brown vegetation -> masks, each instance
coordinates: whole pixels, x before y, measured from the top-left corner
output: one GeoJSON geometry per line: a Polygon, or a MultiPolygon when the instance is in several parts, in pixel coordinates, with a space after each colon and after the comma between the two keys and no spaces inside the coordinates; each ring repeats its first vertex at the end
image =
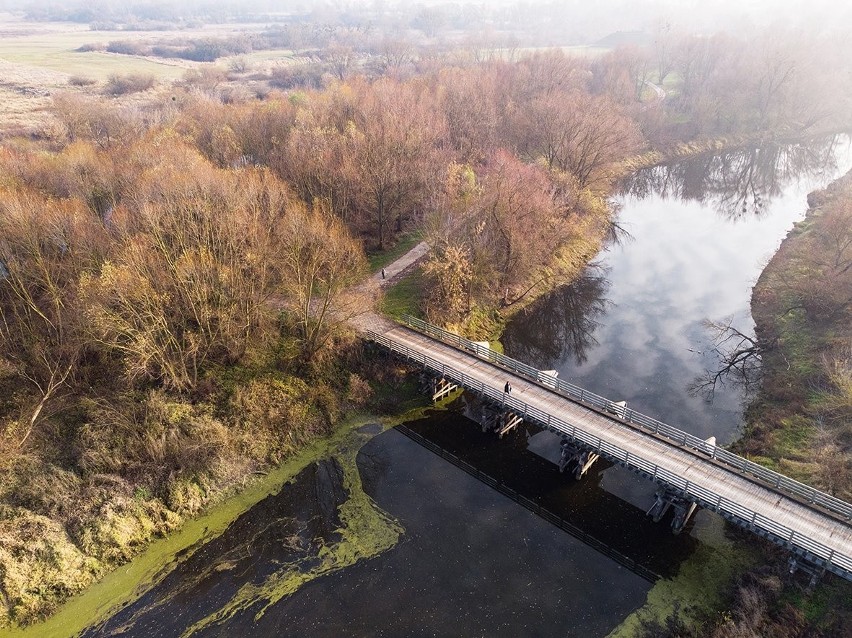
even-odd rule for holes
{"type": "Polygon", "coordinates": [[[145,91],[153,87],[155,83],[155,79],[153,75],[137,74],[130,74],[128,75],[113,75],[109,77],[103,89],[104,94],[112,96],[120,96],[145,91]]]}
{"type": "MultiPolygon", "coordinates": [[[[407,231],[424,231],[435,249],[426,267],[425,310],[432,319],[474,329],[477,320],[577,271],[607,228],[606,195],[628,159],[644,146],[643,131],[666,140],[673,130],[667,118],[687,114],[699,132],[783,128],[802,115],[800,94],[809,84],[788,82],[784,68],[762,69],[744,118],[729,121],[728,101],[739,109],[750,96],[738,93],[709,108],[699,86],[687,89],[675,115],[642,101],[641,55],[623,52],[593,60],[546,51],[511,62],[481,49],[445,58],[394,39],[294,27],[262,34],[268,46],[323,45],[324,53],[272,78],[259,71],[263,100],[232,81],[248,82],[242,64],[225,71],[197,68],[165,96],[139,95],[154,85],[149,76],[112,77],[102,91],[116,100],[56,92],[52,101],[59,126],[40,142],[17,140],[0,147],[0,530],[9,541],[0,550],[0,624],[30,621],[135,552],[156,534],[165,534],[256,469],[278,461],[370,394],[356,373],[344,321],[364,304],[347,291],[365,271],[364,249],[385,250],[407,231]],[[268,91],[269,80],[291,93],[268,91]]],[[[801,306],[822,322],[841,320],[832,281],[848,276],[839,224],[811,234],[828,261],[808,264],[829,296],[802,297],[801,306]]],[[[180,51],[188,57],[220,55],[222,42],[196,41],[180,51]]],[[[844,423],[843,393],[825,404],[824,423],[844,423]]],[[[837,356],[825,380],[848,385],[848,370],[837,356]]],[[[675,59],[655,61],[660,75],[686,73],[675,59]]],[[[227,53],[247,51],[255,42],[227,41],[227,53]]],[[[137,54],[137,49],[113,42],[111,50],[137,54]]],[[[438,29],[428,16],[421,16],[424,31],[438,29]]],[[[729,77],[714,93],[736,85],[729,77]]],[[[831,445],[849,445],[838,435],[831,445]]]]}
{"type": "Polygon", "coordinates": [[[363,388],[351,395],[349,386],[363,383],[354,374],[326,381],[321,368],[305,366],[333,345],[346,353],[340,330],[341,292],[364,271],[363,253],[339,222],[318,211],[308,212],[281,181],[264,169],[221,170],[168,130],[103,139],[93,120],[77,114],[76,140],[57,153],[6,149],[0,157],[5,177],[0,205],[0,375],[4,398],[0,408],[0,498],[5,541],[0,556],[1,623],[31,621],[116,563],[126,560],[154,535],[166,533],[256,468],[281,459],[308,437],[327,431],[351,396],[364,400],[363,388]],[[284,299],[285,317],[279,321],[268,301],[273,294],[284,299]],[[306,300],[321,299],[321,311],[303,316],[306,300]],[[40,548],[49,544],[56,549],[46,555],[40,548]],[[28,593],[41,587],[48,595],[28,593]]]}
{"type": "MultiPolygon", "coordinates": [[[[600,234],[606,218],[598,204],[620,160],[641,142],[625,111],[605,95],[592,95],[574,60],[548,53],[518,64],[502,63],[426,74],[409,80],[356,78],[324,90],[226,104],[215,97],[226,76],[201,73],[166,103],[112,103],[71,93],[58,93],[53,102],[65,136],[45,145],[13,143],[0,150],[0,380],[6,397],[0,405],[0,498],[5,526],[39,531],[42,536],[1,556],[0,583],[6,620],[26,621],[49,611],[61,598],[130,556],[153,535],[166,533],[250,471],[281,459],[309,436],[325,431],[347,405],[365,400],[369,393],[357,374],[333,375],[347,351],[344,322],[365,303],[349,289],[366,272],[362,246],[380,250],[393,244],[399,234],[428,226],[437,248],[430,270],[432,315],[452,320],[507,301],[554,274],[554,257],[579,237],[600,234]],[[548,159],[547,131],[523,114],[548,98],[564,119],[582,123],[548,159]],[[67,561],[42,565],[38,549],[48,536],[65,549],[67,561]],[[23,565],[41,566],[32,572],[57,596],[27,596],[23,565]],[[485,95],[469,97],[465,84],[489,87],[485,95]],[[457,274],[454,259],[468,259],[457,274]]],[[[113,80],[106,92],[125,93],[125,81],[113,80]]],[[[128,90],[149,86],[133,79],[128,90]]]]}

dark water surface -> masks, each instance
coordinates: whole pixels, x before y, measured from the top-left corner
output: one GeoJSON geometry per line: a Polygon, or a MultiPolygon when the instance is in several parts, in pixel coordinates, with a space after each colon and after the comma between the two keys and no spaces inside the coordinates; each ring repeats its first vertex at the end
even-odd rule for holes
{"type": "MultiPolygon", "coordinates": [[[[327,548],[341,541],[338,506],[351,496],[339,464],[332,460],[309,467],[290,485],[244,514],[226,532],[177,564],[155,587],[86,635],[177,636],[194,626],[196,636],[603,636],[646,600],[649,574],[670,577],[701,543],[702,531],[721,524],[714,515],[700,511],[685,532],[675,537],[664,523],[654,524],[643,515],[653,501],[654,484],[599,461],[580,482],[558,473],[559,439],[525,425],[500,440],[463,416],[477,411],[476,398],[464,396],[448,409],[407,425],[408,436],[396,430],[377,435],[361,448],[356,461],[365,493],[404,530],[397,545],[379,555],[306,581],[298,590],[267,605],[262,595],[212,623],[209,619],[241,590],[262,587],[276,572],[308,572],[320,563],[327,548]],[[455,465],[411,439],[419,435],[453,456],[455,465]],[[552,522],[530,511],[530,503],[545,510],[552,522]],[[529,499],[526,508],[505,495],[529,499]]],[[[852,165],[848,138],[834,144],[771,148],[710,156],[638,172],[625,186],[619,221],[633,239],[613,246],[580,280],[545,297],[511,323],[505,335],[506,353],[543,369],[556,368],[564,378],[694,433],[730,442],[740,427],[743,395],[737,386],[718,389],[712,403],[689,393],[688,386],[715,364],[703,319],[726,319],[745,332],[751,330],[750,291],[764,263],[806,208],[805,195],[852,165]]]]}
{"type": "Polygon", "coordinates": [[[407,532],[395,549],[329,577],[309,583],[298,594],[280,602],[256,623],[237,624],[247,632],[257,630],[259,635],[376,636],[493,636],[546,635],[577,636],[604,635],[643,600],[649,584],[612,560],[594,552],[590,555],[585,545],[393,430],[365,444],[358,459],[366,491],[373,496],[377,505],[396,516],[407,532]]]}
{"type": "MultiPolygon", "coordinates": [[[[369,441],[359,452],[358,463],[365,490],[380,508],[392,514],[406,530],[401,542],[392,550],[306,584],[294,594],[265,609],[263,601],[240,610],[222,622],[207,623],[191,636],[602,636],[643,601],[650,583],[608,557],[594,550],[393,429],[369,441]]],[[[295,481],[245,514],[224,533],[178,565],[160,584],[106,622],[83,635],[176,636],[216,611],[245,584],[260,584],[283,563],[297,562],[307,570],[321,545],[316,540],[334,541],[335,506],[345,499],[336,463],[325,462],[306,469],[295,481]]],[[[461,423],[467,439],[481,433],[457,413],[443,413],[411,425],[427,431],[443,425],[445,433],[461,423]]],[[[544,474],[566,484],[551,464],[544,474]]]]}

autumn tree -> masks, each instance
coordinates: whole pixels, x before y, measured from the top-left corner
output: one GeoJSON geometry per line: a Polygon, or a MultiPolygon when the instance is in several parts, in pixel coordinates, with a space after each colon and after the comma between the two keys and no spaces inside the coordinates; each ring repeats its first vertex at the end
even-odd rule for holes
{"type": "Polygon", "coordinates": [[[196,188],[182,188],[174,176],[175,189],[129,213],[125,209],[115,223],[121,245],[96,275],[84,275],[80,284],[90,331],[95,340],[121,356],[130,379],[156,378],[169,388],[185,389],[194,387],[205,364],[211,361],[226,363],[238,360],[259,328],[268,310],[266,302],[278,283],[281,271],[277,269],[278,223],[290,202],[284,189],[270,174],[247,172],[238,176],[222,173],[202,164],[191,179],[196,188]]]}
{"type": "Polygon", "coordinates": [[[574,176],[581,187],[604,187],[615,174],[614,169],[617,163],[640,148],[641,136],[634,121],[607,97],[596,96],[581,92],[571,92],[536,98],[516,117],[516,144],[526,157],[532,160],[542,159],[550,169],[567,172],[574,176]]]}
{"type": "Polygon", "coordinates": [[[433,247],[423,268],[424,273],[430,282],[428,286],[429,293],[425,305],[426,314],[432,319],[442,322],[454,321],[462,317],[471,307],[471,287],[473,279],[473,269],[470,259],[470,252],[467,246],[458,244],[442,243],[433,247]]]}
{"type": "Polygon", "coordinates": [[[330,208],[345,222],[349,223],[354,212],[357,186],[357,167],[353,165],[353,137],[357,134],[354,125],[347,125],[341,130],[332,125],[323,115],[312,109],[303,109],[299,114],[287,142],[285,151],[275,164],[277,171],[289,181],[304,201],[322,203],[330,208]]]}
{"type": "Polygon", "coordinates": [[[374,243],[380,250],[401,231],[406,221],[417,216],[429,193],[429,186],[435,183],[441,166],[439,143],[444,137],[445,123],[435,107],[432,97],[424,89],[408,84],[402,84],[389,80],[381,80],[371,85],[356,86],[359,97],[353,123],[355,127],[348,139],[349,151],[347,166],[350,172],[350,181],[356,188],[356,209],[364,230],[372,230],[374,243]]]}
{"type": "Polygon", "coordinates": [[[503,69],[506,72],[517,74],[512,79],[514,87],[515,99],[526,100],[542,96],[546,97],[567,92],[586,90],[589,74],[580,58],[571,56],[558,49],[551,49],[533,53],[524,57],[516,64],[503,69]]]}
{"type": "Polygon", "coordinates": [[[625,106],[638,103],[642,99],[643,93],[647,90],[653,70],[653,62],[649,53],[646,49],[634,46],[624,46],[598,59],[593,62],[593,75],[590,82],[593,92],[606,95],[619,104],[625,106]]]}
{"type": "Polygon", "coordinates": [[[655,26],[653,30],[653,56],[658,83],[662,85],[674,68],[674,52],[676,39],[676,35],[670,23],[661,20],[655,26]]]}
{"type": "Polygon", "coordinates": [[[478,175],[468,166],[451,165],[446,179],[444,196],[428,225],[430,241],[438,248],[426,267],[432,282],[431,309],[444,317],[460,314],[474,302],[492,304],[496,302],[511,303],[550,276],[548,267],[555,252],[572,234],[577,218],[566,191],[554,184],[546,170],[537,166],[526,165],[505,152],[497,152],[478,175]]]}
{"type": "Polygon", "coordinates": [[[349,293],[348,289],[361,279],[366,272],[366,263],[361,246],[351,237],[343,223],[322,206],[317,205],[310,209],[301,205],[292,205],[278,223],[277,229],[282,241],[277,249],[281,272],[281,289],[297,322],[303,360],[312,360],[339,331],[345,321],[365,309],[357,292],[349,293]]]}
{"type": "Polygon", "coordinates": [[[446,117],[448,136],[458,160],[464,163],[480,163],[495,150],[498,143],[498,133],[500,126],[499,103],[494,75],[495,70],[485,70],[481,68],[465,69],[452,68],[440,70],[437,81],[441,96],[441,106],[446,117]]]}
{"type": "Polygon", "coordinates": [[[85,346],[77,301],[76,284],[81,274],[95,267],[102,256],[100,244],[104,232],[96,217],[76,202],[49,200],[26,191],[2,193],[0,200],[0,355],[34,392],[35,399],[19,423],[18,446],[23,445],[64,386],[77,375],[77,365],[85,346]]]}
{"type": "Polygon", "coordinates": [[[355,50],[350,46],[339,43],[335,43],[330,45],[323,55],[335,77],[341,82],[345,81],[355,65],[357,61],[357,56],[355,50]]]}
{"type": "Polygon", "coordinates": [[[119,106],[72,93],[59,93],[53,96],[53,109],[60,121],[65,126],[69,140],[88,139],[103,149],[126,143],[141,134],[145,127],[141,113],[138,109],[128,106],[119,106]]]}

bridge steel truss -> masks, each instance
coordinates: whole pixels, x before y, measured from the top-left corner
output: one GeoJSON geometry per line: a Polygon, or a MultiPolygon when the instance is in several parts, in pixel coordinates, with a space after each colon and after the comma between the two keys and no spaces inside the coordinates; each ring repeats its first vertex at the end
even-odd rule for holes
{"type": "MultiPolygon", "coordinates": [[[[728,520],[787,549],[799,558],[816,567],[852,581],[852,549],[839,551],[675,473],[650,460],[604,440],[592,433],[527,403],[426,354],[386,335],[368,329],[364,335],[367,339],[447,380],[505,406],[525,420],[571,440],[617,464],[653,481],[708,510],[716,512],[728,520]]],[[[405,323],[419,333],[497,366],[609,418],[626,424],[672,446],[705,456],[707,461],[752,480],[766,489],[789,496],[824,516],[849,524],[852,519],[852,505],[767,469],[694,436],[646,416],[463,338],[411,317],[404,317],[405,323]]]]}

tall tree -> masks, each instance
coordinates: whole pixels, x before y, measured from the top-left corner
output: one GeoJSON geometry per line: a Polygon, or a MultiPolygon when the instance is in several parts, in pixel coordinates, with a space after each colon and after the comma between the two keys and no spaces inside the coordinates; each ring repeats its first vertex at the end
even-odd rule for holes
{"type": "Polygon", "coordinates": [[[402,84],[389,80],[382,80],[371,85],[361,84],[355,87],[359,96],[354,121],[355,130],[349,139],[350,152],[346,166],[351,183],[358,185],[357,206],[361,218],[373,229],[376,246],[381,249],[401,230],[406,220],[416,217],[420,213],[427,196],[429,184],[434,184],[441,170],[441,155],[438,147],[445,134],[445,122],[435,107],[433,99],[425,89],[411,84],[402,84]]]}
{"type": "Polygon", "coordinates": [[[567,172],[574,176],[581,187],[604,187],[613,176],[615,165],[638,149],[641,143],[641,136],[635,123],[610,98],[579,92],[553,94],[535,99],[517,116],[516,132],[518,148],[531,160],[543,159],[549,168],[567,172]]]}
{"type": "Polygon", "coordinates": [[[103,230],[97,218],[78,203],[50,200],[25,192],[3,192],[0,198],[0,356],[7,361],[18,376],[26,381],[36,397],[27,414],[21,419],[17,445],[23,445],[66,383],[75,376],[77,365],[85,344],[77,301],[76,282],[81,274],[96,265],[102,253],[98,246],[103,230]]]}
{"type": "Polygon", "coordinates": [[[197,189],[167,188],[159,201],[146,203],[134,211],[123,209],[114,224],[119,244],[112,259],[104,264],[97,275],[83,275],[81,286],[91,333],[98,342],[121,355],[131,379],[148,378],[160,380],[164,385],[181,390],[194,387],[205,364],[210,361],[232,362],[240,358],[269,310],[266,302],[277,286],[280,277],[278,224],[290,202],[282,185],[266,172],[246,172],[233,176],[202,164],[195,173],[197,189]]]}
{"type": "Polygon", "coordinates": [[[363,310],[357,293],[348,291],[366,272],[366,263],[361,246],[351,237],[343,223],[318,204],[310,209],[300,205],[293,205],[279,222],[278,230],[282,239],[279,251],[281,262],[281,290],[290,303],[298,324],[303,360],[313,359],[336,334],[348,318],[363,310]]]}

